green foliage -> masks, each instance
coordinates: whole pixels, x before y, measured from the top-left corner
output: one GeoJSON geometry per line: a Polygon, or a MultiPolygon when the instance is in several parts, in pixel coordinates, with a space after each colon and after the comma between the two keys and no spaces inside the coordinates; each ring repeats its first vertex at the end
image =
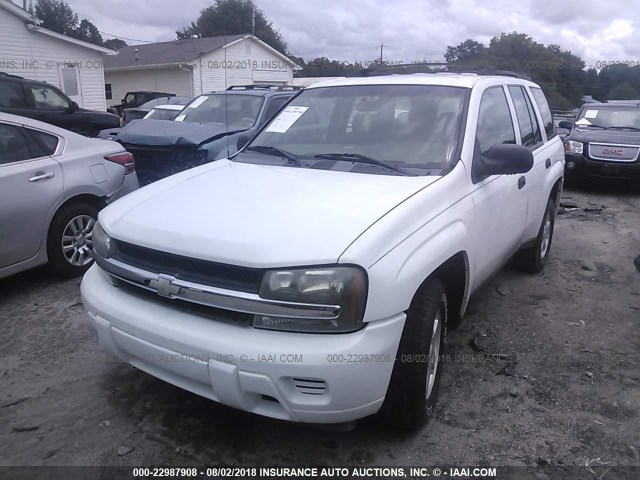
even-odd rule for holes
{"type": "Polygon", "coordinates": [[[109,39],[105,41],[104,40],[103,46],[110,49],[117,50],[127,46],[127,44],[125,41],[118,38],[113,38],[115,39],[109,39]]]}
{"type": "Polygon", "coordinates": [[[79,20],[78,16],[64,0],[38,0],[35,6],[35,15],[42,21],[41,27],[84,41],[98,45],[103,45],[103,40],[101,35],[96,26],[91,22],[86,19],[79,20]]]}
{"type": "Polygon", "coordinates": [[[254,33],[258,38],[283,54],[287,55],[287,45],[271,21],[267,19],[263,12],[257,8],[252,0],[216,0],[215,3],[201,10],[199,18],[189,26],[175,32],[178,39],[188,38],[197,35],[203,37],[252,33],[252,17],[255,15],[255,29],[254,33]]]}

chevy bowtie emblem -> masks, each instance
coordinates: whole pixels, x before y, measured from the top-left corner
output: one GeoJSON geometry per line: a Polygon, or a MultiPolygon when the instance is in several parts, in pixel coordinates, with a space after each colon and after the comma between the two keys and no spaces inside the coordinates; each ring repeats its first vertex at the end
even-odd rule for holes
{"type": "Polygon", "coordinates": [[[180,287],[173,284],[175,277],[168,275],[163,274],[159,274],[157,279],[149,280],[149,287],[157,290],[158,295],[170,298],[178,294],[180,290],[180,287]]]}

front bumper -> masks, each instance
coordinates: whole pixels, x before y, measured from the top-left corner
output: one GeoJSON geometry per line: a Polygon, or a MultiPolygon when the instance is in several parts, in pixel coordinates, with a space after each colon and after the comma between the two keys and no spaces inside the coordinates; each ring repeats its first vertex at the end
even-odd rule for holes
{"type": "Polygon", "coordinates": [[[405,313],[371,323],[358,332],[347,334],[301,334],[261,330],[246,326],[218,321],[176,309],[112,285],[106,273],[95,264],[84,276],[81,287],[83,301],[91,323],[95,326],[102,344],[122,360],[152,375],[189,391],[236,408],[265,416],[304,423],[340,423],[368,416],[378,411],[384,400],[405,319],[405,313]]]}
{"type": "Polygon", "coordinates": [[[569,153],[565,153],[565,177],[570,178],[588,177],[615,178],[640,180],[640,160],[632,163],[627,162],[595,160],[588,158],[584,154],[569,153]]]}

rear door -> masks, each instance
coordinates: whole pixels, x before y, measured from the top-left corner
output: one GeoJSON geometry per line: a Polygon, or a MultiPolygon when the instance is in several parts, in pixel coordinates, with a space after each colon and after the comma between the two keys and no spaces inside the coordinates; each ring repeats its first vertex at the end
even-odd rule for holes
{"type": "MultiPolygon", "coordinates": [[[[513,104],[519,132],[517,142],[532,151],[534,159],[534,165],[530,171],[522,175],[526,182],[522,190],[527,194],[527,226],[534,225],[540,226],[546,206],[547,197],[544,192],[545,181],[550,163],[543,139],[541,128],[532,101],[525,87],[521,85],[509,85],[508,89],[513,104]]],[[[524,238],[525,242],[530,238],[524,238]]],[[[534,233],[537,235],[537,228],[534,233]]]]}
{"type": "Polygon", "coordinates": [[[58,137],[35,131],[34,135],[43,135],[43,141],[39,142],[22,126],[0,122],[0,223],[2,230],[0,237],[0,269],[29,259],[37,254],[44,246],[42,242],[49,227],[48,220],[50,210],[63,192],[64,181],[61,166],[47,154],[55,153],[60,141],[58,137]]]}

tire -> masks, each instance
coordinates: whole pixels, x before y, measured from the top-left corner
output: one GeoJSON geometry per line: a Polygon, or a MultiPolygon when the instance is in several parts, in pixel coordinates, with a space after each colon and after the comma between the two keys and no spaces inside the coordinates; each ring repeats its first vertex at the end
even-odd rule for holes
{"type": "Polygon", "coordinates": [[[517,265],[521,270],[532,273],[538,273],[543,270],[547,262],[550,252],[555,224],[556,210],[555,204],[550,197],[547,203],[542,223],[534,245],[530,247],[517,252],[515,259],[517,265]]]}
{"type": "Polygon", "coordinates": [[[49,264],[54,273],[63,277],[75,277],[83,274],[91,265],[93,261],[89,254],[91,247],[91,232],[98,215],[98,208],[90,203],[82,202],[77,202],[62,207],[56,214],[51,223],[47,240],[47,251],[49,264]],[[74,231],[81,232],[79,237],[75,238],[74,231]],[[80,221],[86,228],[81,229],[80,221]],[[63,249],[63,242],[65,243],[64,247],[72,247],[63,249]]]}
{"type": "Polygon", "coordinates": [[[437,403],[442,364],[441,359],[446,342],[448,311],[447,296],[442,282],[436,278],[430,278],[423,285],[410,306],[398,349],[386,397],[379,413],[380,419],[386,424],[395,428],[412,431],[424,426],[428,418],[433,412],[437,403]],[[437,340],[432,343],[432,335],[436,335],[437,340]],[[431,351],[437,345],[437,352],[431,351]],[[431,372],[431,382],[427,380],[431,372]]]}

